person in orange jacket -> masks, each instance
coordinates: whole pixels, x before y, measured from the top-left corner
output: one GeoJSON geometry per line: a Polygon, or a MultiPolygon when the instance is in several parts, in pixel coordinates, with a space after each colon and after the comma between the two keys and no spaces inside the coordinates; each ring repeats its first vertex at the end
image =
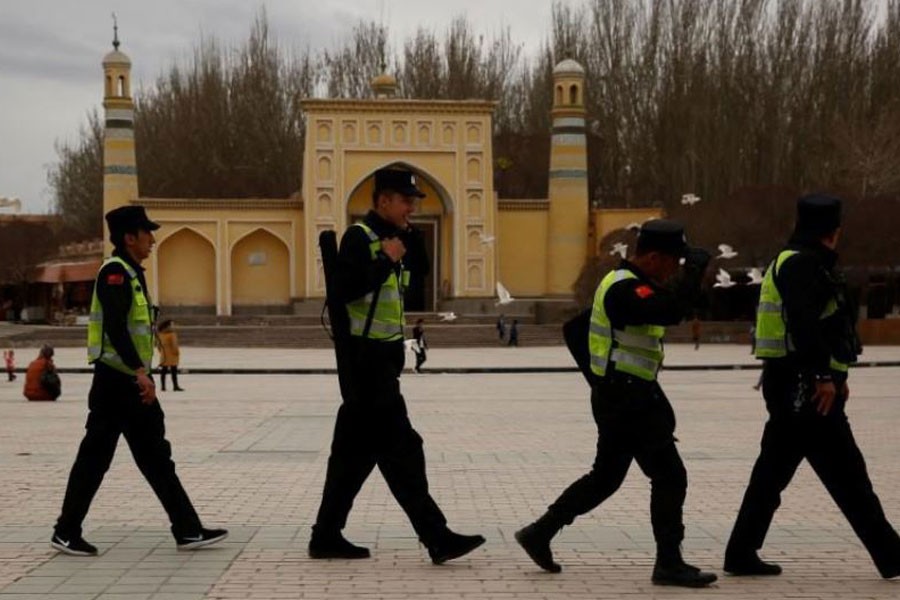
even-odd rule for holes
{"type": "Polygon", "coordinates": [[[30,363],[27,370],[23,393],[26,398],[31,401],[54,401],[61,395],[61,383],[53,360],[54,350],[50,345],[44,345],[40,350],[38,357],[30,363]]]}
{"type": "Polygon", "coordinates": [[[171,373],[174,391],[185,391],[179,386],[178,379],[178,368],[180,357],[180,352],[177,334],[174,325],[174,321],[169,319],[161,322],[158,327],[157,338],[157,346],[160,352],[160,359],[159,363],[161,388],[164,392],[166,389],[166,377],[167,373],[171,373]]]}

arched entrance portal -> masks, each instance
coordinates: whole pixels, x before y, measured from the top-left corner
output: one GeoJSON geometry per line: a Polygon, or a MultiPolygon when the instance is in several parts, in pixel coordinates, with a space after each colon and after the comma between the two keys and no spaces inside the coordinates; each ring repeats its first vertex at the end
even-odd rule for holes
{"type": "MultiPolygon", "coordinates": [[[[429,267],[427,276],[412,279],[405,298],[405,309],[410,312],[429,312],[435,310],[439,300],[449,296],[452,288],[453,223],[450,198],[446,191],[429,176],[418,169],[402,163],[388,164],[386,168],[400,168],[413,171],[416,175],[419,188],[427,195],[419,204],[411,219],[414,226],[421,232],[424,239],[429,267]]],[[[347,223],[352,224],[362,219],[372,206],[372,195],[374,187],[374,172],[360,182],[350,194],[347,204],[347,223]]]]}

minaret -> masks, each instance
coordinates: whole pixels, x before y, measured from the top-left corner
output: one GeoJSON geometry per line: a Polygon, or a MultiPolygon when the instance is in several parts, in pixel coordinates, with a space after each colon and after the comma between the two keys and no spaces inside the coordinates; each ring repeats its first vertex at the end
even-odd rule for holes
{"type": "Polygon", "coordinates": [[[587,246],[589,207],[587,168],[587,152],[585,131],[584,82],[585,70],[576,61],[567,58],[558,64],[553,70],[554,89],[548,197],[549,201],[547,265],[547,295],[569,296],[573,294],[572,286],[579,274],[587,255],[587,246]]]}
{"type": "MultiPolygon", "coordinates": [[[[117,34],[117,25],[114,25],[113,51],[107,54],[103,60],[104,78],[104,101],[105,121],[103,147],[103,212],[128,204],[138,198],[138,184],[133,126],[134,105],[130,93],[130,80],[131,62],[128,56],[118,50],[120,44],[117,34]]],[[[112,248],[108,241],[109,233],[104,219],[105,255],[110,255],[112,248]]]]}

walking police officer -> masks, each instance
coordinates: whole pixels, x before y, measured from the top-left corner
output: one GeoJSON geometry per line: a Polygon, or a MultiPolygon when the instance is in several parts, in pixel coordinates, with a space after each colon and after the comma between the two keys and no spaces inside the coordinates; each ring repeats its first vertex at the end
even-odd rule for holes
{"type": "Polygon", "coordinates": [[[153,348],[153,314],[141,263],[149,256],[155,241],[153,233],[160,226],[149,220],[142,206],[130,205],[111,210],[106,216],[114,252],[101,266],[95,283],[88,329],[88,358],[94,369],[85,434],[70,474],[63,504],[51,541],[52,547],[66,554],[88,556],[97,554],[97,548],[82,538],[82,523],[114,455],[120,434],[124,436],[138,466],[167,512],[178,549],[187,551],[226,539],[227,530],[204,528],[176,474],[169,442],[165,439],[164,414],[157,400],[154,383],[150,377],[153,348]]]}
{"type": "Polygon", "coordinates": [[[352,544],[341,535],[355,497],[375,465],[379,467],[392,493],[408,517],[434,563],[439,564],[472,551],[486,541],[479,535],[460,535],[447,528],[445,517],[429,493],[422,439],[411,425],[398,382],[404,365],[404,293],[409,281],[409,273],[404,264],[424,264],[424,244],[408,222],[418,198],[424,197],[410,171],[383,169],[376,171],[372,209],[361,222],[349,227],[341,241],[335,273],[337,296],[345,304],[350,322],[350,353],[352,366],[352,393],[347,396],[338,411],[322,499],[308,548],[311,558],[368,558],[370,550],[352,544]]]}
{"type": "Polygon", "coordinates": [[[663,360],[664,326],[676,324],[690,314],[699,293],[701,279],[711,256],[703,250],[687,248],[682,225],[668,220],[647,221],[639,232],[635,256],[604,276],[596,291],[587,336],[592,387],[591,404],[598,431],[597,454],[591,471],[568,487],[541,518],[514,534],[517,540],[540,567],[554,573],[562,569],[553,559],[549,541],[563,526],[600,505],[620,487],[633,459],[651,480],[651,519],[658,553],[652,576],[654,584],[696,587],[704,587],[716,580],[716,574],[704,572],[684,562],[679,548],[684,536],[682,510],[687,488],[686,470],[675,446],[675,413],[656,379],[663,360]],[[685,258],[685,267],[672,290],[662,285],[679,271],[679,258],[685,258]]]}
{"type": "Polygon", "coordinates": [[[761,560],[758,554],[784,491],[803,458],[807,459],[870,554],[883,578],[900,576],[900,537],[887,520],[867,473],[865,461],[855,441],[844,409],[849,396],[848,366],[856,360],[859,349],[855,328],[856,314],[847,301],[840,274],[835,267],[838,256],[835,250],[841,231],[841,200],[823,195],[810,195],[798,199],[796,225],[792,237],[768,268],[761,287],[756,328],[756,356],[764,360],[762,385],[769,417],[762,436],[760,454],[756,462],[726,550],[724,570],[734,575],[779,575],[781,567],[761,560]]]}

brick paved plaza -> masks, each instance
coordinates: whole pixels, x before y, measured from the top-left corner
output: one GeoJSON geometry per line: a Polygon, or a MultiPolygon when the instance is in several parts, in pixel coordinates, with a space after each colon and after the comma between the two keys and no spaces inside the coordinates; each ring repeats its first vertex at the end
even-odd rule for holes
{"type": "MultiPolygon", "coordinates": [[[[192,553],[176,552],[164,512],[134,465],[124,440],[85,525],[85,537],[100,547],[99,558],[76,558],[54,554],[47,545],[84,423],[89,375],[64,375],[62,400],[55,403],[28,403],[21,396],[21,382],[0,382],[0,600],[18,598],[163,600],[270,598],[510,599],[659,597],[702,598],[900,598],[900,581],[882,581],[855,536],[807,465],[802,466],[784,499],[762,555],[784,565],[785,574],[772,579],[722,577],[712,590],[654,588],[649,582],[654,550],[648,517],[649,485],[635,465],[617,496],[561,533],[553,547],[565,570],[557,576],[541,572],[512,540],[513,531],[539,514],[566,485],[589,469],[596,439],[585,384],[577,373],[538,374],[406,375],[403,384],[413,422],[425,439],[432,492],[457,531],[486,534],[489,543],[469,556],[439,567],[432,566],[380,476],[375,472],[359,496],[346,532],[349,539],[373,548],[373,559],[361,561],[312,561],[306,557],[306,543],[322,487],[333,420],[339,399],[334,376],[183,375],[184,393],[161,394],[179,473],[207,526],[227,526],[232,534],[223,544],[192,553]]],[[[690,561],[721,573],[722,551],[755,458],[764,418],[762,399],[751,388],[758,373],[747,371],[670,371],[660,377],[678,413],[680,448],[689,473],[685,553],[690,561]]],[[[853,371],[849,414],[886,512],[900,526],[900,399],[894,390],[900,368],[870,368],[853,371]]],[[[330,366],[328,351],[270,350],[211,350],[184,348],[184,366],[330,366]]],[[[563,348],[433,350],[427,366],[553,366],[569,364],[563,348]]],[[[746,348],[723,346],[669,347],[669,364],[750,363],[746,348]]],[[[82,350],[62,349],[57,357],[61,367],[81,366],[82,350]]],[[[865,359],[900,360],[900,348],[871,348],[865,359]]],[[[24,367],[37,351],[18,349],[19,364],[24,367]]]]}

